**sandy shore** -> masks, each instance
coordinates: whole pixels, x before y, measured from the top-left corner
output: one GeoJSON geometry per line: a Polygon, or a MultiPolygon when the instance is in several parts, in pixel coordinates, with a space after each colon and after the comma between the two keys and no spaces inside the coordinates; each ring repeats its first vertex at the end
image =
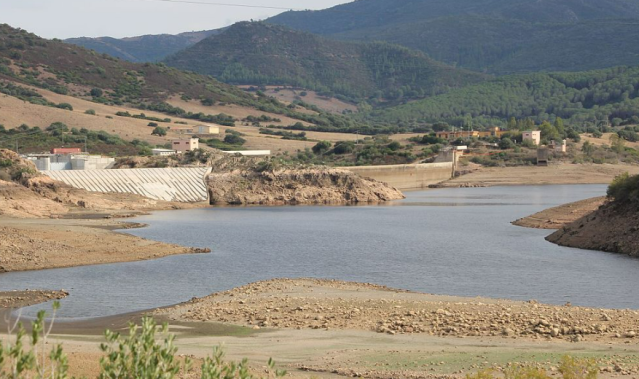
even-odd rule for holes
{"type": "MultiPolygon", "coordinates": [[[[601,165],[585,164],[559,164],[546,167],[530,166],[493,168],[470,166],[475,171],[440,184],[439,187],[479,187],[521,185],[583,184],[608,184],[617,176],[628,171],[631,175],[639,174],[639,166],[605,164],[601,165]]],[[[459,170],[464,170],[463,165],[459,170]]]]}
{"type": "Polygon", "coordinates": [[[17,290],[15,291],[0,291],[0,308],[8,309],[15,308],[19,308],[54,300],[58,300],[68,296],[68,292],[61,290],[57,291],[45,290],[25,290],[21,291],[17,290]]]}
{"type": "Polygon", "coordinates": [[[596,197],[562,205],[544,210],[535,214],[523,218],[515,221],[511,224],[518,226],[541,229],[559,229],[593,212],[606,202],[606,197],[596,197]]]}
{"type": "Polygon", "coordinates": [[[110,219],[23,219],[0,217],[0,272],[22,271],[133,261],[153,259],[171,255],[197,253],[207,251],[153,241],[113,231],[115,229],[129,229],[132,224],[110,219]]]}
{"type": "MultiPolygon", "coordinates": [[[[559,360],[566,354],[595,358],[603,377],[636,377],[639,373],[639,322],[636,311],[597,309],[492,299],[440,296],[397,290],[375,285],[311,279],[279,279],[255,283],[164,309],[148,311],[160,321],[168,320],[177,338],[178,352],[200,359],[211,353],[212,346],[224,344],[228,359],[249,358],[253,367],[259,372],[270,356],[294,378],[330,378],[360,376],[371,378],[458,378],[485,368],[501,371],[511,362],[542,367],[552,373],[556,371],[559,360]]],[[[71,364],[71,374],[93,376],[97,373],[102,329],[123,330],[127,321],[139,319],[141,313],[79,322],[55,324],[54,339],[63,343],[71,364]]]]}

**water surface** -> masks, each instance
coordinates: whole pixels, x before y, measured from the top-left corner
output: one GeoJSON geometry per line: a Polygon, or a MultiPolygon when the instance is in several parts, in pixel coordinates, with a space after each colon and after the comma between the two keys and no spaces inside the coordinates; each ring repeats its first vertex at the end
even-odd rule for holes
{"type": "MultiPolygon", "coordinates": [[[[549,231],[522,228],[510,225],[511,221],[555,205],[605,194],[605,185],[573,185],[561,186],[506,187],[434,190],[408,193],[408,199],[378,206],[330,206],[216,208],[160,212],[133,220],[149,224],[147,228],[126,231],[149,239],[213,249],[212,254],[175,256],[149,261],[5,274],[0,275],[0,290],[34,288],[70,290],[71,296],[63,301],[63,316],[72,318],[103,316],[168,305],[259,280],[282,277],[315,277],[369,282],[429,293],[469,296],[482,296],[523,300],[535,299],[541,302],[617,308],[639,308],[639,298],[632,293],[639,285],[639,260],[613,254],[560,247],[543,240],[549,231]]],[[[35,306],[26,310],[30,315],[43,306],[35,306]]]]}

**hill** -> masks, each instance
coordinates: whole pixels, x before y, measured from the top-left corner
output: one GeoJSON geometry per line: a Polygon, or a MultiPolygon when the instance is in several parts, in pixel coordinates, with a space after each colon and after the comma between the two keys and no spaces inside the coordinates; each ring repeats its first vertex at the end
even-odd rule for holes
{"type": "Polygon", "coordinates": [[[111,56],[134,62],[156,62],[160,61],[167,56],[186,48],[213,34],[218,33],[218,30],[207,30],[209,31],[189,32],[173,35],[166,34],[156,35],[146,35],[119,39],[110,37],[89,38],[89,37],[72,38],[64,40],[64,42],[84,47],[101,53],[105,53],[111,56]]]}
{"type": "MultiPolygon", "coordinates": [[[[177,118],[179,122],[207,122],[233,126],[239,119],[222,113],[224,109],[237,107],[246,108],[240,113],[257,117],[278,118],[290,120],[290,125],[297,123],[314,126],[317,130],[349,130],[364,129],[373,133],[371,129],[341,115],[330,114],[317,110],[310,110],[294,104],[286,105],[264,94],[253,95],[233,86],[222,83],[208,76],[183,71],[160,64],[128,62],[103,54],[56,40],[46,40],[28,32],[5,25],[0,25],[0,93],[27,103],[50,109],[73,111],[72,98],[99,105],[142,109],[141,115],[130,112],[128,116],[148,122],[165,122],[166,115],[177,118]],[[180,107],[169,104],[177,98],[190,107],[180,107]],[[51,101],[51,93],[65,97],[63,101],[51,101]],[[216,110],[222,109],[219,114],[212,114],[216,110]],[[45,97],[42,91],[50,91],[45,97]],[[159,117],[153,113],[164,114],[159,117]]],[[[117,110],[125,116],[128,110],[117,110]]],[[[30,114],[22,114],[25,119],[30,114]]],[[[19,125],[6,125],[11,128],[19,125]]],[[[96,110],[86,107],[87,111],[96,110]]]]}
{"type": "Polygon", "coordinates": [[[597,210],[566,226],[549,236],[546,240],[565,246],[627,254],[633,256],[639,256],[639,211],[639,175],[633,177],[626,174],[615,179],[608,189],[608,195],[609,201],[597,210]]]}
{"type": "Polygon", "coordinates": [[[339,94],[355,100],[367,98],[395,100],[422,98],[446,92],[451,89],[482,81],[488,78],[483,75],[455,68],[433,60],[421,52],[385,43],[352,43],[332,40],[278,26],[257,22],[241,22],[230,27],[222,33],[207,38],[197,44],[167,58],[164,62],[169,66],[211,75],[226,83],[258,85],[290,85],[319,91],[339,94]]]}
{"type": "Polygon", "coordinates": [[[499,74],[522,72],[567,70],[576,71],[639,64],[639,3],[631,0],[477,0],[426,1],[404,0],[361,0],[320,11],[285,12],[266,21],[342,40],[370,41],[379,40],[420,50],[437,60],[467,68],[499,74]]]}
{"type": "Polygon", "coordinates": [[[475,125],[484,125],[505,124],[511,117],[520,118],[531,118],[538,122],[552,119],[556,116],[569,120],[573,125],[596,124],[598,120],[635,123],[639,120],[639,67],[619,67],[610,69],[573,73],[545,73],[505,76],[491,81],[453,90],[448,93],[394,107],[372,112],[367,116],[380,122],[397,123],[429,123],[443,121],[459,125],[471,117],[475,125]]]}

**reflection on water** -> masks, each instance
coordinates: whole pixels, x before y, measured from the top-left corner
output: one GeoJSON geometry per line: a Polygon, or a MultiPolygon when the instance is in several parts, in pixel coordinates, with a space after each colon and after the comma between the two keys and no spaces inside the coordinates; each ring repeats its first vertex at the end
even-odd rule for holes
{"type": "MultiPolygon", "coordinates": [[[[605,194],[605,186],[596,185],[512,187],[431,190],[409,193],[407,199],[382,206],[276,207],[217,208],[161,212],[133,220],[149,224],[147,228],[126,231],[146,238],[192,246],[212,248],[212,254],[167,257],[159,260],[0,275],[0,289],[42,288],[70,290],[71,296],[63,301],[63,317],[95,317],[167,305],[259,280],[281,277],[315,277],[369,282],[429,293],[507,298],[525,300],[532,299],[552,303],[639,309],[639,298],[632,293],[639,285],[639,260],[613,254],[560,247],[543,240],[549,231],[528,229],[512,226],[511,221],[552,206],[605,194]]],[[[30,315],[42,306],[27,308],[30,315]]]]}

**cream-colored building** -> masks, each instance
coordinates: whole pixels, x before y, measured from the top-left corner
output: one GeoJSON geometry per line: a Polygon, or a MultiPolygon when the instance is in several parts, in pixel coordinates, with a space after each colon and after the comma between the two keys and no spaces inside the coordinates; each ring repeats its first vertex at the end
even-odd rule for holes
{"type": "Polygon", "coordinates": [[[199,138],[186,138],[184,139],[177,139],[172,141],[172,147],[176,152],[181,153],[194,150],[199,149],[199,138]]]}
{"type": "Polygon", "coordinates": [[[217,126],[203,124],[201,125],[196,125],[193,129],[193,133],[198,134],[220,134],[220,128],[217,126]]]}
{"type": "Polygon", "coordinates": [[[530,140],[531,142],[532,140],[535,145],[539,146],[541,142],[541,131],[526,131],[522,132],[522,137],[523,141],[530,140]]]}
{"type": "Polygon", "coordinates": [[[567,140],[563,139],[560,143],[554,141],[551,141],[551,146],[554,151],[560,153],[567,153],[567,140]]]}

